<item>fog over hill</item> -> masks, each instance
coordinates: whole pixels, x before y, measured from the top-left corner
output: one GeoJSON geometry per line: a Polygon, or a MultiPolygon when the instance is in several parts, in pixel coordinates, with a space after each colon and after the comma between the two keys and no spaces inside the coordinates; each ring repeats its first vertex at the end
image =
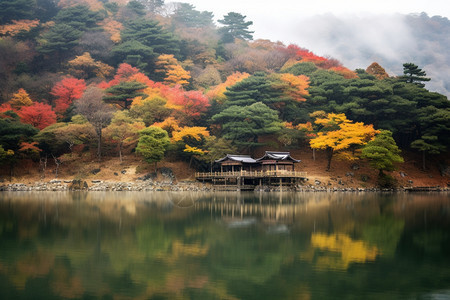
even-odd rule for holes
{"type": "Polygon", "coordinates": [[[450,97],[450,50],[450,22],[448,18],[437,16],[429,17],[426,13],[405,15],[401,14],[381,15],[370,14],[344,15],[323,14],[299,19],[290,28],[289,32],[284,33],[285,37],[301,46],[307,48],[320,55],[330,56],[339,60],[349,69],[365,68],[375,61],[385,68],[391,76],[401,75],[403,70],[402,63],[411,62],[423,69],[432,80],[427,85],[428,90],[438,92],[450,97]]]}

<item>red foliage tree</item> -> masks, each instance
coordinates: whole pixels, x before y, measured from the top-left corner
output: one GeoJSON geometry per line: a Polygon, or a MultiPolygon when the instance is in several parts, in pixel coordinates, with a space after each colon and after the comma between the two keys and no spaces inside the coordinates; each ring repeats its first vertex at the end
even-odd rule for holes
{"type": "Polygon", "coordinates": [[[67,110],[74,100],[79,99],[83,94],[86,89],[86,84],[84,80],[70,77],[64,79],[57,83],[55,85],[52,89],[51,94],[57,97],[55,101],[55,111],[59,114],[63,114],[67,110]]]}
{"type": "Polygon", "coordinates": [[[189,118],[195,119],[199,117],[203,113],[207,110],[210,105],[208,98],[202,92],[198,91],[189,91],[187,92],[183,90],[179,86],[172,88],[166,90],[161,90],[168,101],[166,106],[182,113],[189,118]]]}
{"type": "Polygon", "coordinates": [[[52,124],[56,123],[56,114],[52,109],[50,105],[42,103],[36,102],[29,106],[24,106],[17,112],[23,123],[29,124],[41,130],[46,127],[52,124]]]}
{"type": "Polygon", "coordinates": [[[156,83],[151,80],[137,68],[133,67],[126,63],[121,63],[118,68],[116,74],[112,80],[108,82],[101,82],[98,86],[99,88],[104,89],[111,87],[120,83],[120,82],[131,81],[136,81],[147,85],[148,86],[152,86],[156,83]]]}

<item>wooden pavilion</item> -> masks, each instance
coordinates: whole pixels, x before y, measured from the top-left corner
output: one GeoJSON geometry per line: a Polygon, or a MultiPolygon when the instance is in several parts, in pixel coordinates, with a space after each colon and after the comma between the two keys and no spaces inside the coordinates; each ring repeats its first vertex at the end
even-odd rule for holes
{"type": "Polygon", "coordinates": [[[287,152],[266,151],[261,158],[255,159],[247,155],[234,155],[228,154],[224,157],[215,161],[216,164],[220,166],[220,172],[196,173],[196,179],[203,182],[211,182],[217,189],[242,190],[253,190],[257,186],[268,185],[291,186],[295,185],[298,181],[306,178],[306,172],[301,172],[295,171],[294,164],[300,162],[300,160],[295,159],[287,152]]]}

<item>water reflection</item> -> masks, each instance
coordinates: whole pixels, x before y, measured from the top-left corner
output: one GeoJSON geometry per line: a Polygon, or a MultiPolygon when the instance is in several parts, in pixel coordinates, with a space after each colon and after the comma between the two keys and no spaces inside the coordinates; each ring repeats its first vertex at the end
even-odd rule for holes
{"type": "Polygon", "coordinates": [[[25,193],[0,193],[0,289],[4,299],[34,298],[56,299],[99,298],[142,299],[305,299],[367,298],[382,299],[417,298],[440,293],[450,289],[450,237],[447,231],[450,226],[450,202],[448,194],[436,194],[254,193],[146,193],[131,192],[25,193]]]}

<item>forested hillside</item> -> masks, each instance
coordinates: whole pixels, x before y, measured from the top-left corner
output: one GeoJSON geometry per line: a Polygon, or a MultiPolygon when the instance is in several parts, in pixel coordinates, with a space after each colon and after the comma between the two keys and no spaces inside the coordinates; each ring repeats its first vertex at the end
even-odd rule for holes
{"type": "Polygon", "coordinates": [[[230,12],[215,23],[211,12],[199,11],[188,3],[166,3],[162,0],[105,1],[91,0],[2,0],[0,6],[0,161],[12,167],[23,158],[40,161],[43,169],[47,158],[59,164],[65,160],[86,155],[121,157],[135,152],[149,163],[157,163],[165,157],[185,161],[199,169],[208,169],[211,162],[227,153],[253,153],[258,146],[276,147],[288,150],[303,147],[327,151],[328,169],[332,168],[332,158],[365,159],[383,175],[383,171],[392,171],[402,159],[398,147],[423,153],[423,168],[427,167],[427,157],[448,152],[450,133],[450,103],[446,96],[425,89],[423,84],[430,80],[422,69],[413,62],[405,62],[402,75],[390,77],[377,62],[352,71],[336,60],[318,56],[299,45],[287,45],[267,40],[253,40],[251,28],[252,22],[238,12],[230,12]]]}

